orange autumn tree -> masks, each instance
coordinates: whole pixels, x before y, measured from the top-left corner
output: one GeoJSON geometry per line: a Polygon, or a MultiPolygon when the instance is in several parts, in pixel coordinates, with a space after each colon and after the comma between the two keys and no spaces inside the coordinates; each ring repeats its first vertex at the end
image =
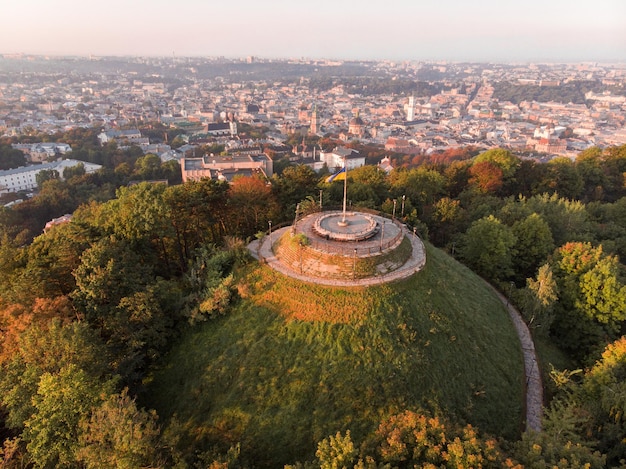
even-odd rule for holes
{"type": "Polygon", "coordinates": [[[476,430],[470,425],[460,428],[456,428],[438,418],[407,410],[390,418],[381,423],[372,440],[367,444],[375,447],[376,461],[396,467],[439,467],[446,468],[469,467],[502,467],[502,456],[496,446],[495,440],[480,438],[476,430]]]}
{"type": "Polygon", "coordinates": [[[476,163],[470,167],[469,171],[470,175],[469,183],[481,193],[493,193],[498,191],[503,185],[503,171],[496,165],[488,161],[485,161],[476,163]]]}
{"type": "Polygon", "coordinates": [[[254,176],[248,177],[239,177],[234,179],[230,187],[228,205],[228,217],[231,221],[229,228],[230,234],[245,237],[253,235],[257,230],[266,230],[268,220],[271,220],[277,213],[277,204],[272,194],[271,187],[264,179],[254,176]]]}

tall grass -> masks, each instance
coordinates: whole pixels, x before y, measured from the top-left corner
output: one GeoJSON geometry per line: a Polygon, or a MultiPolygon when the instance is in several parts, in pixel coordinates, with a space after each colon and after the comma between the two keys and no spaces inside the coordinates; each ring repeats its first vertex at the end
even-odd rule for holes
{"type": "Polygon", "coordinates": [[[369,288],[340,289],[303,284],[276,273],[266,266],[255,266],[240,274],[242,299],[229,315],[191,330],[174,349],[152,382],[147,404],[155,407],[166,424],[174,420],[185,429],[183,443],[190,451],[206,449],[215,445],[224,449],[240,441],[243,457],[258,467],[279,467],[283,464],[312,458],[318,441],[331,434],[349,429],[356,441],[375,429],[381,418],[404,409],[425,409],[463,423],[470,423],[493,434],[515,438],[521,424],[523,369],[520,345],[503,306],[474,274],[435,248],[427,245],[427,267],[406,281],[369,288]]]}

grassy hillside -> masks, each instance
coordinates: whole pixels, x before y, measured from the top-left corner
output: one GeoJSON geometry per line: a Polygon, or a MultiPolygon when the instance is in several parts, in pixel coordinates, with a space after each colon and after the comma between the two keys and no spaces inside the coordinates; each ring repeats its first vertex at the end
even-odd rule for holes
{"type": "Polygon", "coordinates": [[[242,457],[260,467],[279,467],[283,464],[313,458],[317,441],[338,431],[351,430],[354,441],[359,441],[387,415],[405,409],[426,409],[459,422],[470,423],[493,434],[513,437],[518,433],[522,411],[523,364],[519,343],[503,306],[473,273],[428,244],[426,269],[405,281],[380,287],[343,289],[305,285],[256,264],[240,274],[242,299],[229,315],[191,330],[171,352],[162,370],[154,376],[146,404],[156,408],[165,426],[175,426],[185,451],[206,450],[211,447],[226,448],[240,441],[242,457]]]}

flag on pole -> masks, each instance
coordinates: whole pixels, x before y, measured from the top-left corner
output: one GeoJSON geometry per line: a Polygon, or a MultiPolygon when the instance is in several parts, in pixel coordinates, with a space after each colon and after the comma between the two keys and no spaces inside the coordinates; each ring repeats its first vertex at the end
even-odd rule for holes
{"type": "Polygon", "coordinates": [[[334,174],[328,177],[326,180],[327,183],[333,182],[335,180],[341,180],[345,179],[345,175],[346,169],[345,167],[340,170],[334,174]]]}

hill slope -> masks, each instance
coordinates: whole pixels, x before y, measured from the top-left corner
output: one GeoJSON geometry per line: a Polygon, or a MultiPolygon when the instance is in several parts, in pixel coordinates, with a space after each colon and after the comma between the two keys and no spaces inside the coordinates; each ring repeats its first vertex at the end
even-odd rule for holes
{"type": "Polygon", "coordinates": [[[427,244],[427,261],[425,269],[404,282],[364,289],[337,289],[302,284],[256,264],[241,275],[242,299],[229,315],[191,330],[171,352],[162,370],[154,376],[147,405],[155,407],[165,424],[175,425],[186,451],[205,450],[213,446],[226,449],[240,441],[242,457],[260,467],[275,467],[312,458],[318,441],[331,434],[350,429],[356,442],[375,429],[382,418],[404,409],[425,409],[463,423],[470,423],[493,434],[514,437],[519,429],[522,411],[523,366],[519,342],[503,306],[477,276],[440,251],[427,244]]]}

